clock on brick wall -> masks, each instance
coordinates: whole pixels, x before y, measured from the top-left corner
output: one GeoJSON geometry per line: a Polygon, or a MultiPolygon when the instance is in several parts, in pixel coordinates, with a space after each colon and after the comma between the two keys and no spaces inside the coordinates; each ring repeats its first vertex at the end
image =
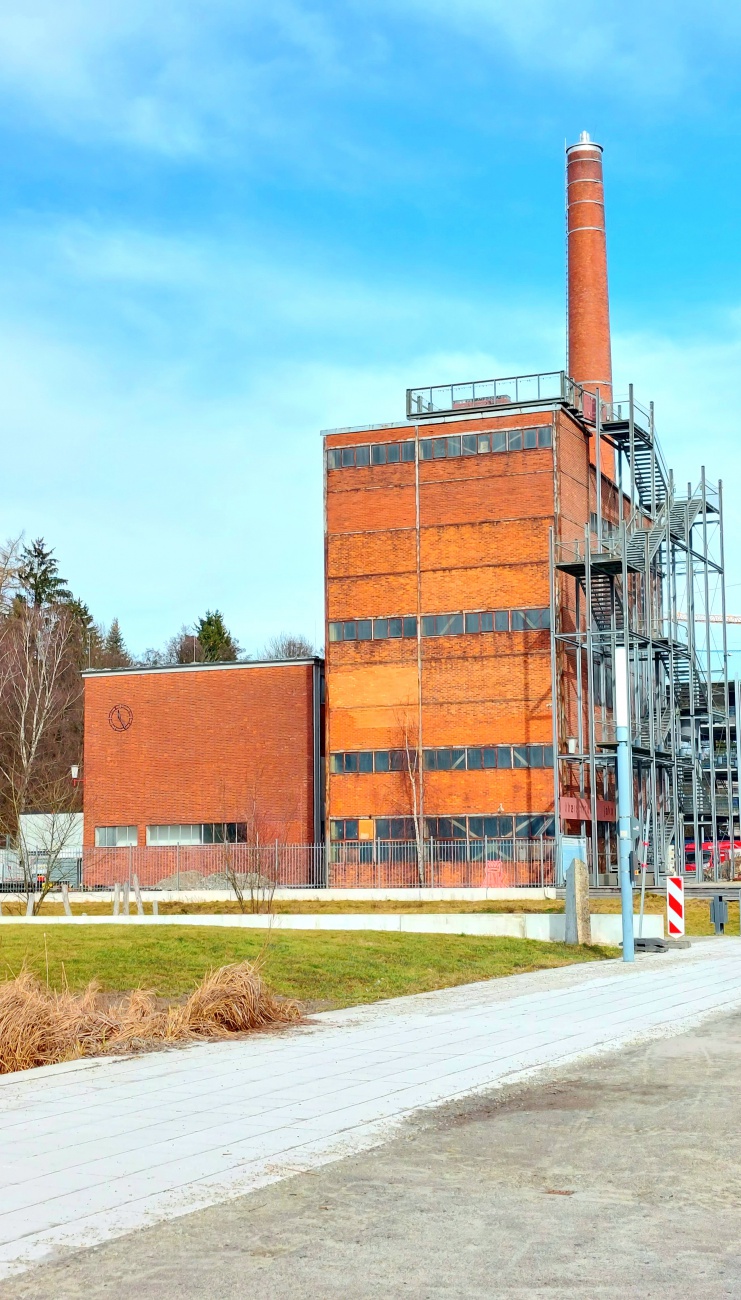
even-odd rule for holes
{"type": "Polygon", "coordinates": [[[125,704],[116,704],[110,711],[108,717],[109,724],[114,731],[121,732],[127,731],[131,727],[133,720],[133,713],[130,707],[125,704]]]}

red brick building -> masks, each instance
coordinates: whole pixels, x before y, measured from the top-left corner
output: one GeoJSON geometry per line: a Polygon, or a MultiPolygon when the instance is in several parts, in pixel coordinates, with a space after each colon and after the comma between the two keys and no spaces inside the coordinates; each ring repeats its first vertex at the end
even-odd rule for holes
{"type": "MultiPolygon", "coordinates": [[[[595,398],[612,396],[601,148],[585,137],[567,152],[569,240],[569,377],[565,372],[408,391],[406,420],[386,425],[327,431],[324,438],[326,545],[327,817],[332,840],[436,840],[531,839],[554,834],[553,701],[550,624],[549,533],[558,541],[581,538],[596,509],[595,398]]],[[[601,508],[608,519],[619,512],[612,451],[604,447],[601,508]]]]}
{"type": "MultiPolygon", "coordinates": [[[[87,844],[212,842],[219,825],[235,836],[256,807],[282,842],[401,840],[473,841],[549,837],[554,830],[553,681],[551,650],[550,533],[559,542],[582,538],[597,509],[596,396],[610,400],[611,372],[601,148],[585,138],[567,151],[569,340],[568,371],[408,391],[406,418],[387,424],[325,433],[326,735],[320,733],[322,661],[175,667],[86,674],[85,831],[87,844]]],[[[611,450],[602,446],[600,510],[608,522],[620,514],[611,450]]]]}
{"type": "Polygon", "coordinates": [[[288,661],[205,664],[86,672],[85,681],[84,809],[86,846],[104,847],[210,843],[259,835],[262,840],[278,839],[283,843],[310,843],[322,838],[322,661],[318,659],[288,661]]]}

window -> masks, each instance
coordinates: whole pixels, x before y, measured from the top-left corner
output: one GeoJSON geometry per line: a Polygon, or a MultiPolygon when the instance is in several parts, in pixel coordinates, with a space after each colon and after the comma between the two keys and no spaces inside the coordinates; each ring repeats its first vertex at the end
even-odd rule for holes
{"type": "Polygon", "coordinates": [[[511,614],[511,625],[513,631],[535,630],[542,630],[550,628],[550,609],[513,610],[511,614]]]}
{"type": "Polygon", "coordinates": [[[358,769],[358,753],[344,753],[344,773],[355,773],[358,769]]]}
{"type": "MultiPolygon", "coordinates": [[[[480,434],[473,433],[421,439],[419,443],[419,460],[439,459],[524,449],[549,448],[552,444],[552,429],[548,426],[480,434]]],[[[327,470],[415,462],[415,443],[413,439],[400,442],[362,444],[356,447],[328,448],[326,452],[327,470]]]]}
{"type": "Polygon", "coordinates": [[[513,760],[512,764],[514,768],[525,768],[529,766],[529,746],[514,746],[512,750],[513,760]]]}
{"type": "Polygon", "coordinates": [[[165,846],[211,844],[243,842],[246,834],[245,823],[229,823],[187,824],[152,825],[147,827],[146,833],[148,846],[165,846]]]}
{"type": "Polygon", "coordinates": [[[368,773],[373,771],[373,751],[363,751],[358,754],[358,771],[361,773],[368,773]]]}
{"type": "Polygon", "coordinates": [[[330,838],[334,841],[357,841],[358,837],[358,819],[334,819],[330,821],[330,838]]]}
{"type": "Polygon", "coordinates": [[[374,751],[374,767],[376,772],[388,772],[390,769],[390,758],[389,751],[374,751]]]}
{"type": "MultiPolygon", "coordinates": [[[[475,611],[421,616],[421,633],[423,637],[446,636],[506,631],[548,630],[550,626],[550,612],[548,607],[539,609],[519,610],[475,611]]],[[[349,620],[329,623],[329,643],[409,638],[415,638],[417,634],[417,618],[411,615],[382,618],[349,620]]]]}
{"type": "Polygon", "coordinates": [[[453,614],[438,617],[444,619],[440,633],[442,635],[456,635],[463,634],[464,628],[463,614],[453,614]]]}
{"type": "Polygon", "coordinates": [[[480,770],[483,766],[483,750],[480,748],[468,748],[467,753],[467,765],[469,770],[480,770]]]}
{"type": "Polygon", "coordinates": [[[497,746],[497,766],[501,769],[510,769],[512,766],[512,751],[511,746],[497,746]]]}
{"type": "Polygon", "coordinates": [[[136,846],[138,842],[137,826],[108,826],[108,827],[95,827],[95,843],[97,847],[113,847],[136,846]]]}
{"type": "Polygon", "coordinates": [[[485,747],[483,750],[483,765],[485,769],[495,769],[497,766],[497,752],[496,747],[485,747]]]}

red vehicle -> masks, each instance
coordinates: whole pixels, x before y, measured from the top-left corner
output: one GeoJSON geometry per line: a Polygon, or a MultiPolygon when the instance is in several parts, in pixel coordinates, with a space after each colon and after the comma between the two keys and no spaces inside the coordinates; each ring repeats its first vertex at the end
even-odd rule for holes
{"type": "MultiPolygon", "coordinates": [[[[735,839],[732,846],[730,838],[724,838],[717,841],[719,865],[727,863],[732,857],[736,859],[735,865],[741,870],[741,840],[735,839]]],[[[701,847],[703,875],[707,875],[709,868],[711,871],[713,863],[714,845],[712,840],[704,840],[701,847]]],[[[687,841],[685,845],[685,874],[696,873],[696,864],[695,841],[687,841]]]]}

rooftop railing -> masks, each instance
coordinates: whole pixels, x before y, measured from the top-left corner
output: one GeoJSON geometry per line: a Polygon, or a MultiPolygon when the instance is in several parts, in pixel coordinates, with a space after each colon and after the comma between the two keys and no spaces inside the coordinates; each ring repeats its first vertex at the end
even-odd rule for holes
{"type": "Polygon", "coordinates": [[[582,411],[584,394],[581,388],[562,371],[558,371],[453,384],[438,385],[407,390],[407,416],[412,419],[432,415],[455,414],[468,410],[503,408],[522,406],[537,407],[562,402],[577,410],[582,411]]]}

